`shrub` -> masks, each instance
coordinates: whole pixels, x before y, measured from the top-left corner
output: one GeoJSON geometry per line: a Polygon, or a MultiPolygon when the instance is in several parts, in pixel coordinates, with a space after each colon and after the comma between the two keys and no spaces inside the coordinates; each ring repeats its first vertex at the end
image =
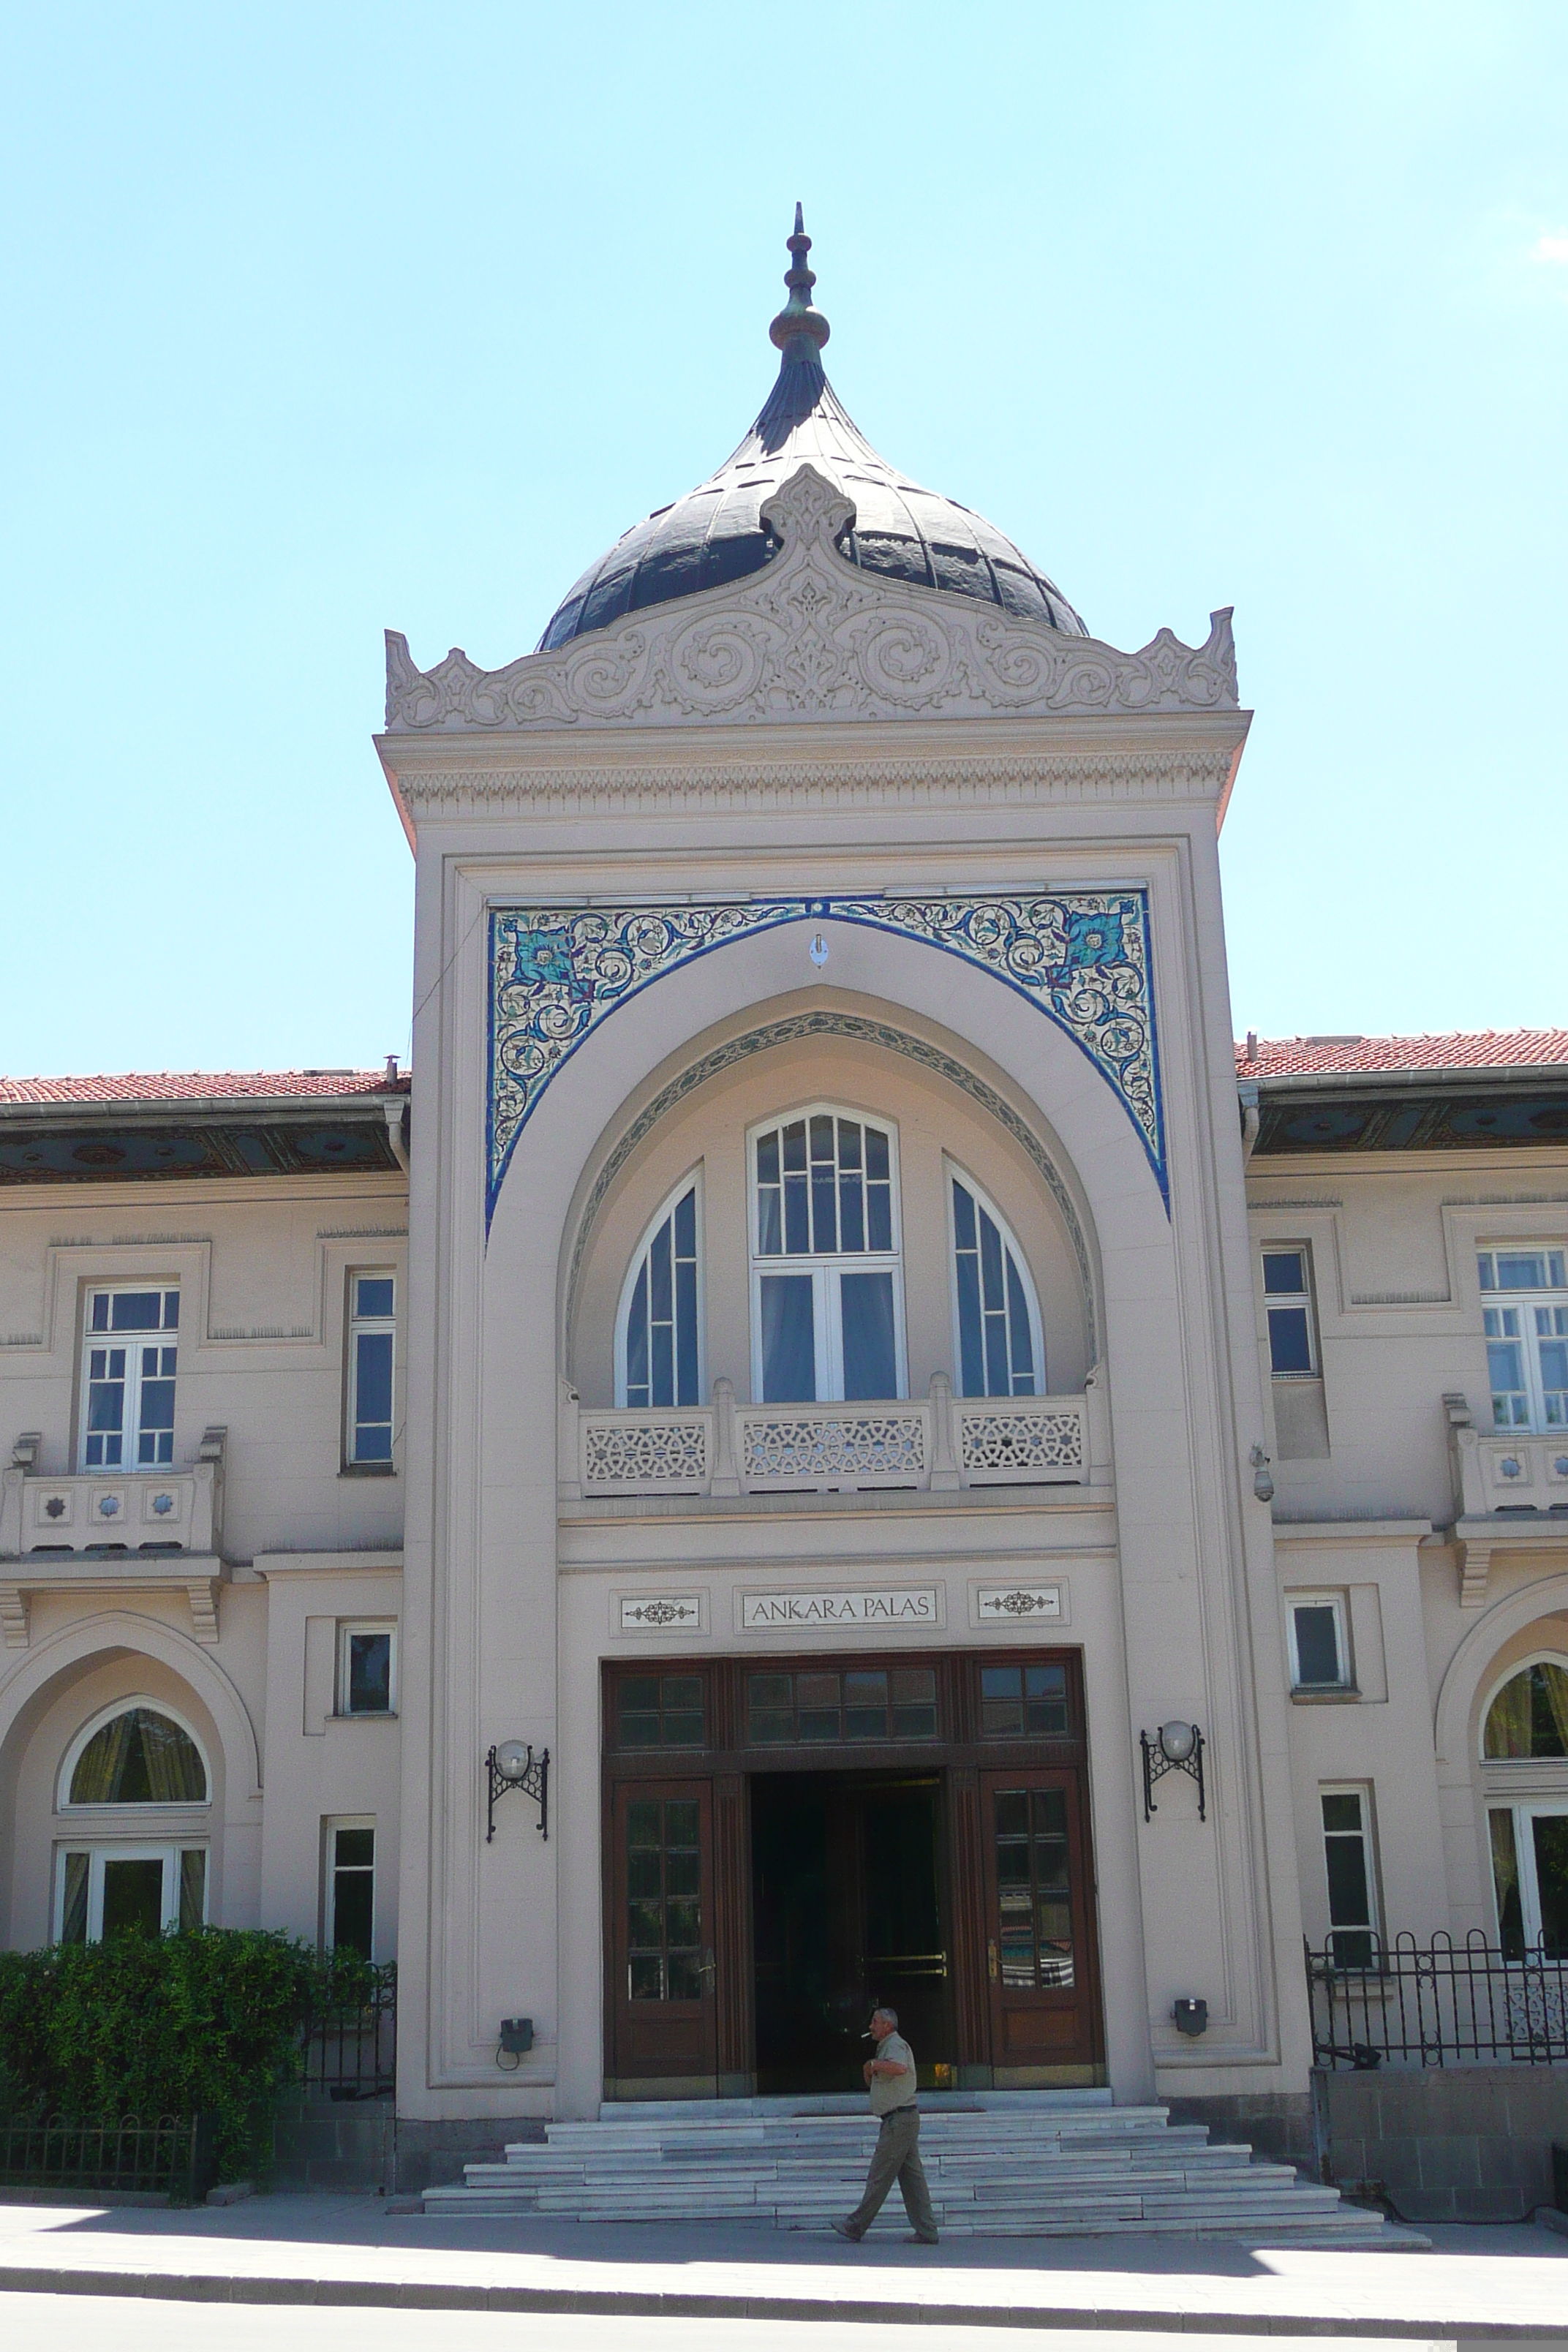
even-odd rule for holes
{"type": "Polygon", "coordinates": [[[87,2117],[209,2114],[216,2117],[218,2179],[237,2179],[265,2168],[270,2157],[272,2124],[279,2100],[301,2075],[300,2030],[312,2003],[329,1989],[352,1996],[348,1968],[278,1932],[206,1927],[152,1938],[134,1931],[95,1944],[0,1954],[0,2106],[16,2113],[87,2117]]]}

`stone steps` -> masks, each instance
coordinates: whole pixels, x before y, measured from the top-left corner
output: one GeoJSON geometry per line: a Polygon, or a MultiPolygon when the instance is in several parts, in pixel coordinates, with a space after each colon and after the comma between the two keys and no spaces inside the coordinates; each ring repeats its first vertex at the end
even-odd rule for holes
{"type": "MultiPolygon", "coordinates": [[[[1247,2146],[1211,2143],[1202,2126],[1171,2126],[1163,2107],[1111,2107],[1105,2095],[981,2095],[922,2108],[921,2151],[939,2228],[949,2235],[1218,2235],[1317,2246],[1425,2243],[1389,2228],[1379,2212],[1343,2204],[1337,2189],[1307,2183],[1288,2165],[1253,2162],[1247,2146]]],[[[607,2110],[598,2121],[550,2124],[545,2142],[509,2146],[504,2162],[468,2164],[464,2186],[426,2190],[424,2210],[626,2222],[744,2220],[790,2231],[825,2232],[858,2201],[877,2126],[846,2102],[677,2102],[607,2110]]],[[[908,2222],[896,2190],[873,2227],[879,2237],[907,2234],[908,2222]]]]}

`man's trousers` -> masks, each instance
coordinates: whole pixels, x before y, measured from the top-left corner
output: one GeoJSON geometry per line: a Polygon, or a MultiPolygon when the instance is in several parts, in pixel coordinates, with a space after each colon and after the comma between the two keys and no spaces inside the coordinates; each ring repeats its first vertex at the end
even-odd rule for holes
{"type": "Polygon", "coordinates": [[[919,2147],[920,2115],[913,2106],[893,2110],[882,2118],[861,2201],[845,2224],[851,2236],[864,2236],[897,2179],[910,2224],[919,2238],[933,2241],[938,2234],[919,2147]]]}

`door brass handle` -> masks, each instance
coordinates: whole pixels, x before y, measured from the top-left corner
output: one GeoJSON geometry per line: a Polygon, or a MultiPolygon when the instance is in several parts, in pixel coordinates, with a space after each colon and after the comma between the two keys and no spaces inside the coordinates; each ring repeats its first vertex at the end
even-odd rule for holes
{"type": "Polygon", "coordinates": [[[987,1944],[988,1968],[989,1977],[992,1981],[996,1981],[998,1977],[998,1955],[996,1942],[993,1940],[987,1944]]]}
{"type": "Polygon", "coordinates": [[[698,1973],[708,1981],[705,1990],[710,1991],[713,1988],[712,1980],[716,1978],[716,1959],[712,1948],[707,1948],[703,1959],[699,1965],[698,1973]]]}

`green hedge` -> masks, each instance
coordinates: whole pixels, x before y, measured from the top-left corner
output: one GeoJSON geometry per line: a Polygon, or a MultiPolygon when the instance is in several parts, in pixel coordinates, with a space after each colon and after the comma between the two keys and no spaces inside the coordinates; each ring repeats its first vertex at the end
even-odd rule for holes
{"type": "Polygon", "coordinates": [[[240,2179],[265,2168],[270,2158],[273,2118],[279,2101],[301,2076],[300,2030],[312,2004],[330,1993],[349,1997],[358,1962],[325,1961],[310,1947],[278,1933],[209,1927],[152,1938],[134,1931],[95,1944],[0,1954],[0,2113],[121,2117],[214,2115],[219,2179],[240,2179]]]}

